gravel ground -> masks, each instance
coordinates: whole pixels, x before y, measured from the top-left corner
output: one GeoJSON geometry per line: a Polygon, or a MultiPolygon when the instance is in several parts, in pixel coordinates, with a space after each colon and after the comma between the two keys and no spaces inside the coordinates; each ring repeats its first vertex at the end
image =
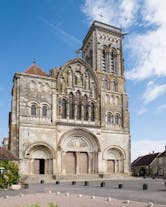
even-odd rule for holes
{"type": "Polygon", "coordinates": [[[5,196],[0,198],[0,206],[3,207],[28,207],[33,204],[36,203],[40,204],[41,207],[47,207],[49,202],[50,203],[58,204],[58,207],[110,207],[145,207],[145,206],[149,207],[153,206],[154,207],[165,207],[166,205],[159,205],[150,203],[140,202],[125,200],[120,200],[109,198],[91,196],[87,196],[79,194],[71,194],[67,193],[58,195],[58,192],[54,193],[53,194],[51,190],[47,193],[46,193],[27,194],[27,195],[22,194],[15,196],[5,196]]]}

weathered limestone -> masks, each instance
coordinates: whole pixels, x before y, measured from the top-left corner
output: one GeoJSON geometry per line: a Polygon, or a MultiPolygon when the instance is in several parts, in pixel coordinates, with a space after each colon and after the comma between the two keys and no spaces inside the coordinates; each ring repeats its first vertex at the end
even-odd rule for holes
{"type": "Polygon", "coordinates": [[[121,173],[128,174],[130,170],[130,140],[128,102],[128,98],[125,89],[124,69],[122,58],[122,34],[120,29],[98,22],[94,22],[83,42],[82,51],[82,59],[78,58],[68,61],[63,67],[51,69],[49,76],[35,64],[23,73],[16,73],[14,77],[12,96],[12,108],[10,118],[10,148],[12,152],[19,156],[20,162],[20,174],[25,175],[46,174],[59,176],[64,175],[105,174],[112,174],[121,173]]]}

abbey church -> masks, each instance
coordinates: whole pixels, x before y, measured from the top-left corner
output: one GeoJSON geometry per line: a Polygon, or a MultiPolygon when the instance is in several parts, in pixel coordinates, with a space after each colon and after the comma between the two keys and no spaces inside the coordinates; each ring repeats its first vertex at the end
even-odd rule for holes
{"type": "Polygon", "coordinates": [[[103,174],[109,176],[121,174],[126,175],[130,173],[130,136],[128,102],[128,97],[125,88],[124,67],[123,63],[122,44],[123,35],[121,29],[96,21],[94,21],[83,41],[81,50],[82,54],[82,58],[77,58],[70,60],[60,67],[51,69],[48,75],[35,63],[23,72],[14,74],[12,94],[12,106],[9,118],[9,147],[12,152],[19,157],[20,162],[19,165],[21,176],[28,175],[46,175],[59,176],[59,178],[63,178],[72,176],[97,175],[103,174]]]}

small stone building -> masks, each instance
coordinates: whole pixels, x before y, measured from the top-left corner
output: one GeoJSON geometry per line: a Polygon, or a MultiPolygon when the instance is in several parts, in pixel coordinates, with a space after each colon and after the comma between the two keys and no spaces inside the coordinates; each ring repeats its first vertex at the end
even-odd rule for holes
{"type": "Polygon", "coordinates": [[[35,63],[22,73],[16,73],[13,80],[12,99],[12,106],[10,116],[9,148],[20,160],[20,175],[40,175],[38,174],[53,175],[63,177],[73,175],[97,175],[101,173],[106,175],[129,174],[130,170],[130,136],[129,123],[128,98],[125,87],[122,43],[123,35],[121,29],[96,21],[91,26],[82,44],[82,58],[77,58],[70,60],[60,67],[53,68],[48,75],[35,63]]]}
{"type": "Polygon", "coordinates": [[[0,147],[0,160],[16,161],[18,161],[18,157],[16,156],[5,147],[0,147]]]}
{"type": "Polygon", "coordinates": [[[153,154],[149,154],[142,156],[138,157],[135,161],[132,162],[131,167],[132,175],[137,176],[148,176],[155,175],[157,171],[157,162],[158,162],[157,158],[159,154],[160,153],[151,153],[153,154]]]}
{"type": "Polygon", "coordinates": [[[135,176],[159,176],[166,177],[166,150],[161,153],[154,153],[138,157],[135,161],[132,162],[131,167],[132,174],[135,176]]]}

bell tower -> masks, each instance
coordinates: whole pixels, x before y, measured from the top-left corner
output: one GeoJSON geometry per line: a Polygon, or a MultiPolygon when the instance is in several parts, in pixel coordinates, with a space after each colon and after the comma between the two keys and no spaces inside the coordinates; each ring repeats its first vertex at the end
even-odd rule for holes
{"type": "Polygon", "coordinates": [[[94,70],[98,72],[104,72],[115,75],[122,76],[123,76],[122,45],[122,37],[123,37],[121,29],[96,21],[94,21],[85,38],[83,42],[82,51],[82,58],[91,65],[94,70]]]}

